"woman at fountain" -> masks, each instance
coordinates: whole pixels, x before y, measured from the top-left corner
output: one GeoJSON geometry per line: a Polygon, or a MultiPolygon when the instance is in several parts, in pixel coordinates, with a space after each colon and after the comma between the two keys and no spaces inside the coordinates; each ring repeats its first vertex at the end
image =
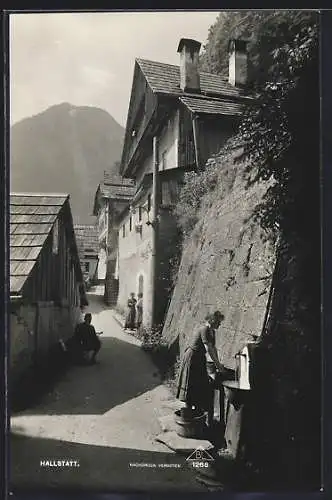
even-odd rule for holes
{"type": "Polygon", "coordinates": [[[224,319],[224,315],[218,310],[206,317],[206,323],[197,330],[191,338],[184,352],[178,379],[177,398],[185,403],[185,407],[183,411],[183,416],[187,415],[194,410],[198,413],[211,410],[211,386],[210,379],[215,377],[218,372],[222,372],[224,368],[219,360],[216,345],[216,331],[219,327],[224,319]]]}

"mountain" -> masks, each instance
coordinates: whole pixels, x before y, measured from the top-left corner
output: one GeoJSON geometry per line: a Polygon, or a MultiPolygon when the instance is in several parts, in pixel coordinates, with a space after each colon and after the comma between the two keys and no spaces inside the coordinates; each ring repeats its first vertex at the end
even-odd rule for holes
{"type": "Polygon", "coordinates": [[[22,120],[11,127],[10,148],[11,167],[10,172],[12,192],[64,192],[70,194],[70,201],[75,224],[94,224],[95,218],[91,216],[93,207],[94,197],[98,184],[102,181],[105,170],[113,170],[117,174],[115,163],[119,161],[121,157],[124,134],[124,128],[114,120],[112,116],[102,109],[87,106],[81,107],[74,106],[68,103],[64,103],[51,107],[39,114],[22,120]]]}

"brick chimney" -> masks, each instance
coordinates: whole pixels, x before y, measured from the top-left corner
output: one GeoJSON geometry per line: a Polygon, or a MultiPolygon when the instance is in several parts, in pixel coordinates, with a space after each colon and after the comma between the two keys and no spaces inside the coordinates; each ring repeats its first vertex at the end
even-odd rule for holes
{"type": "Polygon", "coordinates": [[[248,78],[248,68],[247,41],[243,40],[235,39],[231,39],[228,44],[229,58],[229,83],[235,86],[245,86],[247,82],[248,78]]]}
{"type": "Polygon", "coordinates": [[[180,86],[181,90],[185,91],[200,92],[200,88],[199,61],[199,52],[201,45],[201,43],[195,40],[191,39],[182,38],[179,43],[178,50],[176,51],[180,53],[180,86]]]}

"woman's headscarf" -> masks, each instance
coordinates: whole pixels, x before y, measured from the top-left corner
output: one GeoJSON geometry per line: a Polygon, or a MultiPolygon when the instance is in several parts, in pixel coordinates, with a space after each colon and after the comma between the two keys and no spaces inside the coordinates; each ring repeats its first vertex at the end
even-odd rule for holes
{"type": "Polygon", "coordinates": [[[223,321],[225,317],[223,313],[222,313],[218,310],[217,310],[212,313],[207,314],[205,318],[206,321],[210,323],[216,321],[223,321]]]}

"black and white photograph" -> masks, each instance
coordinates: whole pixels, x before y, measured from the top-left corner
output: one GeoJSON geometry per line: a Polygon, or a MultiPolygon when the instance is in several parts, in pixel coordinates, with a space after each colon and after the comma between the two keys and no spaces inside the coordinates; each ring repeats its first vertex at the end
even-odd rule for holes
{"type": "Polygon", "coordinates": [[[97,11],[9,12],[9,154],[10,164],[9,229],[10,295],[8,302],[8,384],[10,420],[9,492],[191,493],[228,492],[319,492],[322,486],[322,447],[320,181],[320,12],[303,10],[97,11]]]}

